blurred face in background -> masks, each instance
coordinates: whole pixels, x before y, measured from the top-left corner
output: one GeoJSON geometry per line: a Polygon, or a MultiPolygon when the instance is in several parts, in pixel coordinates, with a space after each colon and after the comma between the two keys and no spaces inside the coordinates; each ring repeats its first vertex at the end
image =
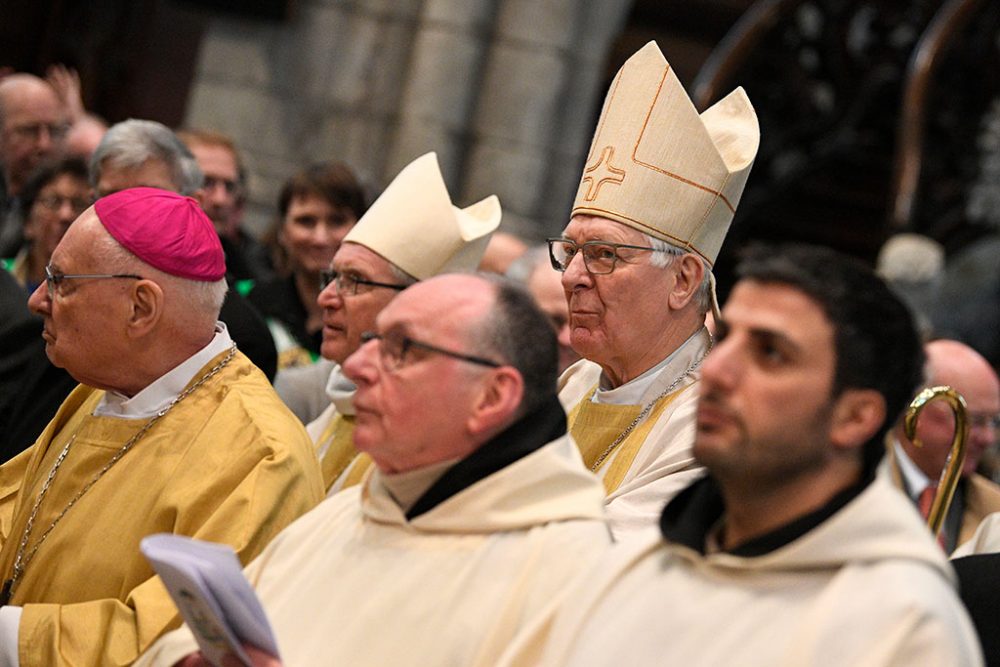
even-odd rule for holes
{"type": "Polygon", "coordinates": [[[0,83],[0,103],[3,107],[2,122],[0,129],[0,161],[3,167],[9,194],[18,194],[28,176],[41,162],[58,157],[62,154],[68,127],[63,109],[54,90],[45,81],[29,75],[13,75],[0,83]]]}
{"type": "Polygon", "coordinates": [[[292,198],[282,224],[278,240],[288,255],[290,268],[293,272],[316,276],[329,267],[344,238],[358,220],[350,209],[336,206],[318,194],[296,195],[292,198]]]}
{"type": "Polygon", "coordinates": [[[566,296],[561,283],[561,274],[552,268],[546,255],[535,267],[527,283],[528,289],[541,309],[549,318],[556,333],[559,352],[559,369],[560,373],[580,358],[571,345],[568,306],[566,296]]]}
{"type": "Polygon", "coordinates": [[[44,278],[44,267],[72,222],[91,205],[91,189],[86,180],[75,175],[64,173],[58,175],[40,189],[28,214],[25,224],[25,237],[31,244],[30,252],[33,282],[38,282],[44,278]]]}
{"type": "Polygon", "coordinates": [[[190,148],[204,176],[202,207],[213,223],[219,235],[235,239],[240,226],[242,210],[242,195],[238,167],[235,155],[225,146],[214,144],[200,144],[191,142],[190,148]]]}

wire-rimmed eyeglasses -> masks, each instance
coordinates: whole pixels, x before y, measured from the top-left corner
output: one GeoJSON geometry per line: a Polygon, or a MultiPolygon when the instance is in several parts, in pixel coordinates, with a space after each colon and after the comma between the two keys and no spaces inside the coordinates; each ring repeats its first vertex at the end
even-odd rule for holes
{"type": "Polygon", "coordinates": [[[379,341],[379,356],[384,369],[392,371],[404,365],[407,352],[412,349],[420,349],[443,355],[466,362],[493,368],[498,368],[504,365],[496,361],[486,358],[454,351],[419,341],[407,336],[395,333],[382,334],[369,331],[361,333],[361,340],[363,344],[373,340],[379,341]]]}
{"type": "Polygon", "coordinates": [[[52,299],[57,292],[58,288],[65,280],[80,279],[130,279],[143,280],[142,276],[134,274],[71,274],[53,273],[50,266],[48,264],[45,268],[45,280],[48,297],[52,299]]]}
{"type": "Polygon", "coordinates": [[[556,271],[565,272],[577,253],[582,251],[585,267],[591,274],[609,274],[613,272],[618,261],[628,261],[619,254],[619,249],[630,249],[657,252],[656,248],[645,246],[615,243],[598,240],[590,241],[580,244],[568,239],[560,238],[547,238],[551,264],[556,271]]]}
{"type": "Polygon", "coordinates": [[[391,289],[398,291],[406,289],[409,285],[393,284],[369,280],[356,275],[333,270],[322,270],[320,273],[320,290],[324,289],[332,283],[336,283],[337,290],[342,294],[347,294],[354,295],[358,294],[358,285],[391,289]]]}

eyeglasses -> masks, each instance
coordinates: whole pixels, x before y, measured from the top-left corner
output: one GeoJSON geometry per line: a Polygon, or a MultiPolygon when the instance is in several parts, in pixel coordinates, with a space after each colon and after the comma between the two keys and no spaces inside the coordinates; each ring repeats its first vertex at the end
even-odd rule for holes
{"type": "Polygon", "coordinates": [[[403,365],[408,351],[415,348],[448,356],[452,358],[487,367],[496,368],[503,366],[501,363],[482,357],[470,355],[449,350],[415,340],[407,336],[389,333],[382,335],[370,331],[361,333],[361,339],[363,343],[375,340],[379,341],[379,354],[382,365],[386,370],[394,371],[403,365]]]}
{"type": "Polygon", "coordinates": [[[56,194],[40,195],[35,199],[35,203],[52,212],[59,211],[65,203],[68,203],[73,212],[78,215],[87,209],[92,203],[91,199],[79,197],[66,197],[56,194]]]}
{"type": "Polygon", "coordinates": [[[133,274],[67,274],[53,273],[50,266],[45,266],[45,272],[46,276],[45,278],[48,297],[52,299],[57,292],[58,288],[65,280],[72,279],[109,279],[113,278],[117,279],[122,278],[142,280],[141,276],[133,274]]]}
{"type": "Polygon", "coordinates": [[[1000,430],[1000,414],[976,413],[969,413],[968,417],[969,429],[978,427],[981,428],[988,428],[994,430],[1000,430]]]}
{"type": "Polygon", "coordinates": [[[68,132],[70,125],[65,123],[54,124],[42,123],[35,123],[24,125],[16,126],[9,129],[10,133],[22,141],[36,141],[40,138],[43,131],[47,132],[50,138],[54,140],[60,140],[64,139],[68,132]]]}
{"type": "Polygon", "coordinates": [[[579,244],[571,240],[560,238],[548,238],[547,242],[549,247],[549,254],[552,267],[559,272],[565,272],[577,253],[582,250],[585,267],[591,274],[609,274],[613,272],[618,261],[627,261],[617,253],[621,249],[629,249],[651,251],[655,252],[658,250],[652,247],[613,243],[597,240],[579,244]]]}
{"type": "Polygon", "coordinates": [[[322,270],[320,273],[320,290],[324,289],[332,283],[335,283],[338,291],[342,294],[347,294],[354,295],[358,294],[358,286],[362,285],[370,287],[377,287],[391,289],[398,291],[402,291],[408,287],[407,285],[393,284],[369,280],[352,274],[347,274],[334,270],[322,270]]]}

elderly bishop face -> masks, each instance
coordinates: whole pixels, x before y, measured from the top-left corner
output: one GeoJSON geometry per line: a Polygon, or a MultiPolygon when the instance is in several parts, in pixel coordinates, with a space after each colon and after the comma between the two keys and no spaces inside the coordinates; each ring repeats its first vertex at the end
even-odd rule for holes
{"type": "Polygon", "coordinates": [[[130,302],[129,295],[139,274],[132,274],[135,266],[108,265],[95,249],[108,247],[113,241],[101,224],[92,206],[84,212],[70,227],[52,255],[48,269],[49,277],[34,291],[29,300],[29,308],[44,319],[43,337],[46,344],[46,353],[53,364],[64,369],[79,382],[96,387],[108,387],[114,384],[111,374],[120,363],[122,337],[125,333],[121,324],[130,302]]]}
{"type": "Polygon", "coordinates": [[[128,393],[136,379],[135,355],[148,347],[147,338],[151,331],[167,331],[173,341],[211,337],[225,290],[225,267],[223,251],[211,223],[195,200],[155,188],[130,188],[99,200],[72,224],[52,254],[45,281],[30,295],[29,307],[44,320],[43,334],[49,359],[80,382],[98,388],[128,393]],[[193,287],[197,283],[211,283],[204,291],[193,287]]]}
{"type": "MultiPolygon", "coordinates": [[[[668,298],[677,283],[684,279],[681,262],[670,262],[664,253],[650,249],[649,239],[641,233],[618,222],[590,215],[576,215],[565,229],[563,251],[569,249],[562,280],[569,308],[570,343],[580,355],[602,366],[611,378],[620,384],[634,378],[634,370],[649,368],[662,358],[662,351],[675,333],[674,313],[668,298]]],[[[697,273],[695,285],[700,284],[700,262],[692,258],[690,264],[697,273]]]]}

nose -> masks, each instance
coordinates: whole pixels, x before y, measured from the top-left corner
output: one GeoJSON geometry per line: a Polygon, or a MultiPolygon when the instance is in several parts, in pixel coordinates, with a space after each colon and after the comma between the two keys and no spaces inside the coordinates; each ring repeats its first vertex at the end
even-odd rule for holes
{"type": "Polygon", "coordinates": [[[337,309],[343,305],[343,296],[341,295],[337,286],[337,281],[333,279],[326,287],[322,289],[317,298],[317,304],[322,308],[337,309]]]}
{"type": "Polygon", "coordinates": [[[703,361],[701,368],[702,381],[706,387],[712,387],[725,389],[732,387],[739,372],[739,352],[734,341],[731,341],[732,335],[725,341],[717,343],[703,361]]]}
{"type": "Polygon", "coordinates": [[[63,199],[60,203],[57,213],[59,220],[67,224],[72,222],[78,215],[77,211],[73,206],[72,202],[67,199],[63,199]]]}
{"type": "Polygon", "coordinates": [[[377,353],[379,343],[376,339],[360,344],[358,349],[347,358],[342,367],[345,375],[359,387],[372,384],[377,378],[377,353]]]}
{"type": "Polygon", "coordinates": [[[593,285],[593,276],[587,269],[584,260],[582,252],[577,252],[570,261],[562,275],[561,280],[564,290],[571,292],[577,289],[586,288],[593,285]]]}
{"type": "Polygon", "coordinates": [[[336,240],[336,231],[332,226],[324,222],[320,222],[314,226],[311,236],[311,240],[315,245],[326,246],[334,244],[336,240]]]}
{"type": "Polygon", "coordinates": [[[48,152],[52,150],[54,145],[52,134],[48,126],[42,125],[39,128],[36,143],[37,150],[40,152],[48,152]]]}
{"type": "Polygon", "coordinates": [[[51,302],[48,295],[47,287],[47,283],[43,280],[28,298],[28,307],[34,314],[45,316],[49,314],[50,310],[51,302]]]}
{"type": "Polygon", "coordinates": [[[205,194],[209,202],[216,205],[223,204],[227,202],[229,195],[224,182],[220,181],[213,181],[205,185],[205,194]]]}

